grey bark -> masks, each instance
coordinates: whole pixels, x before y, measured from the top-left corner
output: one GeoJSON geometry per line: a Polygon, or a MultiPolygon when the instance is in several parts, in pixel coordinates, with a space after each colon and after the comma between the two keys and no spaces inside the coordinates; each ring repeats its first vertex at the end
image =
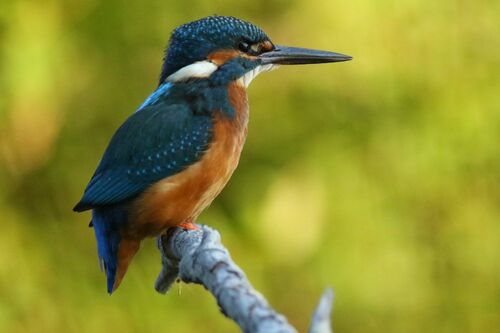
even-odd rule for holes
{"type": "MultiPolygon", "coordinates": [[[[236,322],[245,333],[285,333],[298,332],[295,328],[290,325],[285,317],[273,310],[263,296],[251,286],[244,273],[232,260],[228,251],[221,243],[219,233],[210,227],[198,224],[199,230],[185,230],[178,228],[170,229],[167,234],[158,238],[158,244],[162,257],[162,269],[155,283],[155,289],[161,293],[166,293],[175,281],[179,279],[187,283],[194,283],[203,285],[216,299],[222,313],[236,322]]],[[[328,288],[323,295],[314,313],[311,325],[309,329],[309,333],[331,333],[330,319],[333,297],[333,292],[328,288]]]]}

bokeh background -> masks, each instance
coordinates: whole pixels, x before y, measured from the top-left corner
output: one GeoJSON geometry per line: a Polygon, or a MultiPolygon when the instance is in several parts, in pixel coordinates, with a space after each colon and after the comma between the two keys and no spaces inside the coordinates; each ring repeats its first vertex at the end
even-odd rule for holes
{"type": "Polygon", "coordinates": [[[161,64],[162,53],[171,30],[179,24],[211,14],[233,15],[259,24],[278,43],[334,50],[355,56],[353,62],[319,66],[284,68],[257,78],[249,89],[252,110],[249,135],[240,166],[226,190],[200,220],[219,229],[228,248],[256,287],[298,328],[304,332],[323,287],[334,286],[336,297],[333,321],[337,332],[500,332],[500,1],[398,1],[264,0],[242,1],[96,1],[1,0],[0,9],[0,332],[238,332],[237,326],[219,314],[213,298],[199,286],[177,285],[168,296],[156,294],[152,287],[161,264],[153,241],[146,242],[134,261],[120,289],[111,298],[106,294],[104,276],[98,269],[93,231],[87,227],[89,215],[72,212],[113,131],[155,88],[161,64]]]}

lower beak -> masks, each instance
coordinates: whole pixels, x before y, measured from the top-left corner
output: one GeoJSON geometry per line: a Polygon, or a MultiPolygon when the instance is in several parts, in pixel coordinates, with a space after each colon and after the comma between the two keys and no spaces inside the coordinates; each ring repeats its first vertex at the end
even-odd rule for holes
{"type": "Polygon", "coordinates": [[[347,55],[326,51],[292,47],[280,46],[278,44],[274,50],[258,55],[263,65],[269,64],[286,65],[314,64],[335,62],[348,61],[352,59],[352,57],[347,55]]]}

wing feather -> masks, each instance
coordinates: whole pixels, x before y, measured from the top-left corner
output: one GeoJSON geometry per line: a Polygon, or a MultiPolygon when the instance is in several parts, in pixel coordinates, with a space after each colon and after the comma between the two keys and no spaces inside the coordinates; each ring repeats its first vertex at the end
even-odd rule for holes
{"type": "Polygon", "coordinates": [[[142,106],[140,112],[133,113],[116,132],[110,142],[99,165],[89,183],[80,202],[74,207],[74,211],[83,211],[99,206],[114,204],[134,197],[156,182],[181,171],[191,164],[199,160],[208,147],[212,134],[212,121],[209,114],[194,113],[186,104],[169,104],[157,101],[151,105],[142,106]]]}

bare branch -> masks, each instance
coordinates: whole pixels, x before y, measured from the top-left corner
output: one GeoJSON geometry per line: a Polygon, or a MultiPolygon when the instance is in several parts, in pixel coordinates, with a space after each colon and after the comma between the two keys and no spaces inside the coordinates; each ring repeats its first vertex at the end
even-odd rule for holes
{"type": "MultiPolygon", "coordinates": [[[[273,310],[263,296],[251,286],[244,273],[232,260],[227,249],[221,244],[219,232],[211,228],[203,225],[198,225],[199,230],[185,230],[178,228],[171,228],[167,234],[158,238],[158,246],[162,255],[162,263],[163,267],[156,281],[155,288],[159,293],[166,293],[178,277],[184,282],[201,284],[214,295],[222,313],[236,322],[244,332],[269,333],[281,333],[298,332],[288,322],[285,317],[273,310]]],[[[326,312],[331,309],[332,291],[325,293],[314,315],[310,330],[311,333],[323,333],[328,331],[318,329],[329,325],[329,313],[326,312]]]]}
{"type": "Polygon", "coordinates": [[[328,288],[323,293],[319,303],[313,315],[311,325],[309,329],[309,333],[330,333],[332,332],[330,319],[332,311],[333,301],[334,295],[332,289],[328,288]]]}

